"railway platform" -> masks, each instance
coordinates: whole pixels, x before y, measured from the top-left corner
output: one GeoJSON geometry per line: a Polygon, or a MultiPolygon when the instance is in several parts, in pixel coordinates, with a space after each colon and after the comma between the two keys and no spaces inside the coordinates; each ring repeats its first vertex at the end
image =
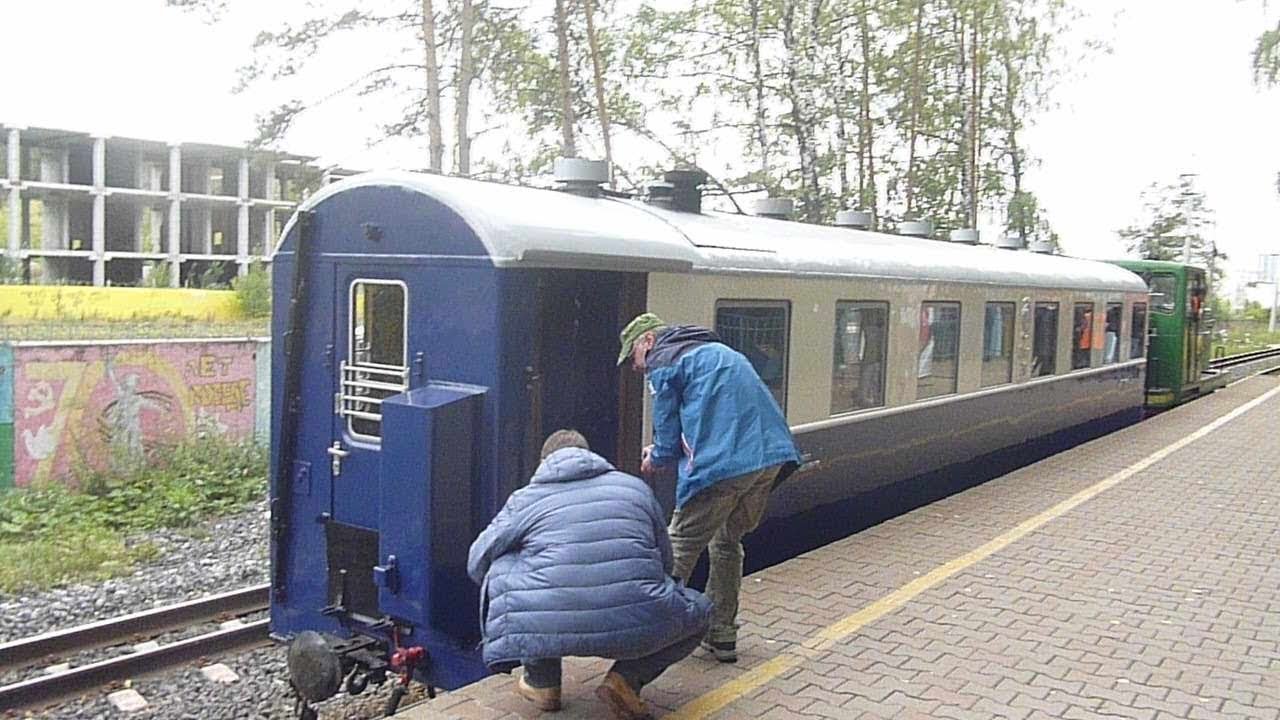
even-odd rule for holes
{"type": "MultiPolygon", "coordinates": [[[[744,580],[738,664],[722,666],[700,651],[671,669],[642,693],[656,715],[677,718],[1280,718],[1280,378],[1259,376],[751,575],[744,580]]],[[[408,720],[535,717],[540,714],[512,691],[513,676],[496,676],[400,712],[408,720]]],[[[563,710],[551,718],[607,718],[592,692],[608,666],[603,660],[566,660],[563,710]]]]}

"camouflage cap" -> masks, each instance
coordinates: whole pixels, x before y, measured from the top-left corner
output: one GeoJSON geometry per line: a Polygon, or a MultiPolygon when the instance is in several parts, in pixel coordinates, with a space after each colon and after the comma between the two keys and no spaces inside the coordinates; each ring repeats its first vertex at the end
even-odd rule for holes
{"type": "Polygon", "coordinates": [[[619,365],[623,364],[632,353],[636,341],[647,332],[666,326],[665,322],[653,313],[646,312],[639,315],[624,327],[620,334],[621,348],[617,363],[619,365]]]}

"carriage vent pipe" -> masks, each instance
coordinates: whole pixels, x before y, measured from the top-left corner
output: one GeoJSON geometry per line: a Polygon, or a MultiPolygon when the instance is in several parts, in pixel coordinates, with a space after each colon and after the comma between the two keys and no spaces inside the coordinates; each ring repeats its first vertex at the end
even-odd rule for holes
{"type": "Polygon", "coordinates": [[[764,198],[754,201],[752,208],[755,215],[782,220],[790,220],[794,210],[794,201],[789,198],[764,198]]]}
{"type": "Polygon", "coordinates": [[[977,245],[979,242],[979,230],[968,228],[951,230],[949,234],[949,238],[952,243],[972,245],[977,245]]]}
{"type": "Polygon", "coordinates": [[[1002,249],[1015,250],[1019,250],[1023,248],[1023,243],[1021,237],[1015,234],[1009,234],[998,237],[995,243],[996,247],[1002,249]]]}
{"type": "Polygon", "coordinates": [[[932,235],[933,229],[931,223],[924,221],[904,221],[899,224],[898,229],[898,234],[905,236],[923,238],[929,239],[932,235]]]}
{"type": "Polygon", "coordinates": [[[601,193],[601,185],[608,182],[609,173],[607,163],[599,160],[589,160],[578,158],[557,158],[554,164],[554,176],[562,191],[586,197],[599,197],[601,193]]]}
{"type": "Polygon", "coordinates": [[[1054,254],[1054,250],[1051,242],[1045,238],[1037,237],[1030,241],[1028,249],[1033,252],[1041,254],[1054,254]]]}
{"type": "Polygon", "coordinates": [[[871,214],[867,212],[858,210],[842,210],[837,212],[834,223],[834,226],[860,230],[870,230],[871,226],[871,214]]]}

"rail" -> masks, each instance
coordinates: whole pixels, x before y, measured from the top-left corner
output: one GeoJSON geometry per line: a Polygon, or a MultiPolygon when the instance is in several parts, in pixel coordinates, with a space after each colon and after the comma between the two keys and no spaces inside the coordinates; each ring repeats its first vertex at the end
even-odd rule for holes
{"type": "MultiPolygon", "coordinates": [[[[270,585],[262,584],[203,598],[0,644],[0,672],[23,667],[50,656],[132,641],[140,635],[155,635],[193,625],[266,609],[270,585]]],[[[268,640],[268,620],[263,619],[165,644],[150,650],[145,650],[18,682],[0,688],[0,711],[48,704],[121,679],[162,670],[210,655],[262,644],[268,640]]]]}
{"type": "Polygon", "coordinates": [[[1259,361],[1275,358],[1280,359],[1280,346],[1266,349],[1217,358],[1209,362],[1209,370],[1220,371],[1259,361]]]}

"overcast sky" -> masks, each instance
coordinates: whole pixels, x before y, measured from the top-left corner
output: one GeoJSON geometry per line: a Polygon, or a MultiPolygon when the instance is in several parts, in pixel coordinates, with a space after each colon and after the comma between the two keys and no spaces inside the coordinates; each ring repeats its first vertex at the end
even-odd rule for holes
{"type": "MultiPolygon", "coordinates": [[[[1259,253],[1280,253],[1280,200],[1275,189],[1280,156],[1280,90],[1263,91],[1253,86],[1249,60],[1255,36],[1273,22],[1280,8],[1265,9],[1262,0],[1074,0],[1087,17],[1076,27],[1081,36],[1104,40],[1112,49],[1078,64],[1055,92],[1055,105],[1027,133],[1026,146],[1041,162],[1030,172],[1028,185],[1040,196],[1070,255],[1111,258],[1122,254],[1114,231],[1141,218],[1140,192],[1153,182],[1173,182],[1181,172],[1196,173],[1217,219],[1212,236],[1231,259],[1229,285],[1256,271],[1259,253]]],[[[161,0],[12,0],[6,4],[5,56],[19,72],[5,74],[0,103],[0,124],[54,127],[144,138],[238,144],[253,134],[254,116],[281,100],[261,91],[232,96],[236,67],[245,61],[254,32],[282,20],[298,0],[254,3],[256,17],[232,14],[226,22],[211,27],[195,16],[165,9],[161,0]]],[[[405,148],[365,149],[366,131],[353,116],[326,123],[318,117],[291,135],[285,149],[351,167],[371,168],[397,164],[405,148]]]]}

